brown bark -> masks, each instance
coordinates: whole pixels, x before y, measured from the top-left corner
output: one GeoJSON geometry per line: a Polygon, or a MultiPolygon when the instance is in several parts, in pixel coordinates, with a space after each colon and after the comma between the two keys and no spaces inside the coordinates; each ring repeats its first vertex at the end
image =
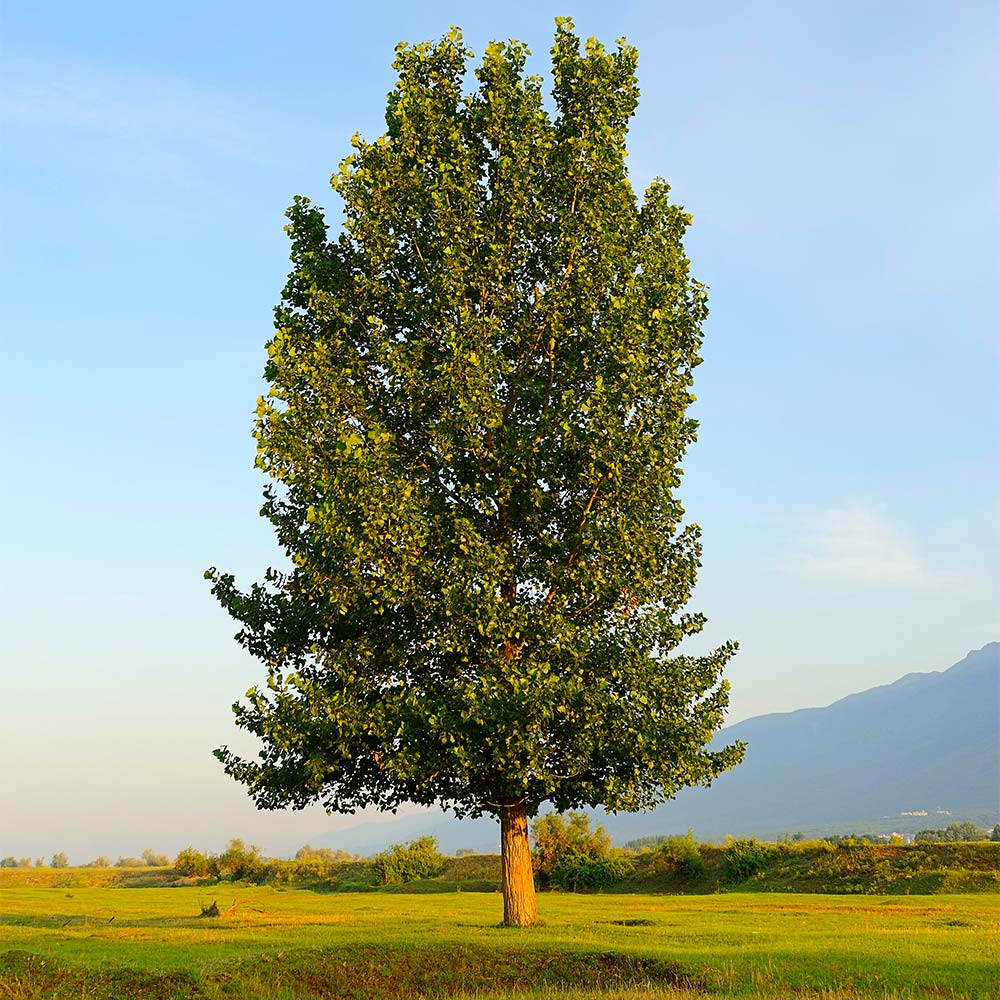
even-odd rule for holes
{"type": "Polygon", "coordinates": [[[537,922],[537,911],[532,864],[528,836],[528,811],[524,804],[500,807],[499,812],[501,831],[501,864],[504,910],[504,924],[514,926],[527,926],[537,922]]]}

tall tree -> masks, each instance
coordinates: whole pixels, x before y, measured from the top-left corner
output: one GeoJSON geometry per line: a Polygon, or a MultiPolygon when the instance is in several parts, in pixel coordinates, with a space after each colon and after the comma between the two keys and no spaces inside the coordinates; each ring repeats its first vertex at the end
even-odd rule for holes
{"type": "Polygon", "coordinates": [[[470,54],[456,28],[438,42],[397,46],[398,83],[388,97],[385,134],[370,142],[358,137],[331,184],[344,203],[343,227],[331,238],[322,210],[297,197],[288,212],[293,268],[278,308],[265,373],[271,391],[258,403],[258,465],[270,478],[263,509],[292,564],[243,592],[230,574],[209,570],[215,595],[241,626],[237,639],[269,668],[267,682],[234,707],[239,725],[263,740],[258,759],[242,759],[223,746],[216,754],[262,808],[300,807],[318,801],[332,811],[438,803],[464,817],[491,813],[500,820],[505,922],[524,925],[536,920],[527,821],[545,801],[559,810],[598,805],[629,811],[652,807],[684,786],[707,782],[742,759],[741,744],[709,751],[706,745],[723,720],[729,690],[720,675],[734,644],[700,657],[669,654],[705,624],[702,615],[685,612],[700,559],[699,533],[676,497],[682,456],[697,427],[687,413],[706,309],[705,289],[690,277],[681,239],[690,219],[656,179],[638,204],[625,169],[626,128],[637,104],[636,50],[620,41],[612,52],[591,38],[582,47],[569,19],[557,19],[552,52],[554,115],[546,111],[540,78],[525,75],[526,46],[516,41],[488,45],[471,94],[462,87],[470,54]]]}

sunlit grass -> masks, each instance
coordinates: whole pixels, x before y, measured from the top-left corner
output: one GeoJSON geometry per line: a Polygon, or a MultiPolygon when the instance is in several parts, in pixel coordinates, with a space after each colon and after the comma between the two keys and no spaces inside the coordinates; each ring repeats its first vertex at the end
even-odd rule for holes
{"type": "Polygon", "coordinates": [[[73,888],[6,888],[0,896],[0,951],[27,952],[0,972],[0,997],[21,1000],[42,996],[255,998],[293,1000],[314,996],[417,996],[441,992],[460,997],[503,998],[526,995],[584,998],[688,998],[698,994],[741,998],[824,997],[830,1000],[998,997],[993,980],[1000,964],[997,896],[847,897],[752,893],[707,896],[543,895],[539,904],[544,926],[520,931],[498,927],[502,907],[497,894],[455,893],[446,895],[318,894],[309,891],[225,885],[163,889],[73,888]],[[223,916],[202,919],[201,908],[216,900],[223,916]]]}

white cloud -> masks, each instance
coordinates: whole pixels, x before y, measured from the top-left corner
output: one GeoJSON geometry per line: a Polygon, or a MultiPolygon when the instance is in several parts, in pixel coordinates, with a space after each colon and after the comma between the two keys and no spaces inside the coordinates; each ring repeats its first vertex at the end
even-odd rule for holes
{"type": "Polygon", "coordinates": [[[800,576],[834,580],[857,584],[892,584],[923,587],[940,582],[922,562],[915,548],[887,518],[871,507],[857,504],[828,510],[806,521],[799,540],[798,549],[786,561],[786,568],[800,576]]]}

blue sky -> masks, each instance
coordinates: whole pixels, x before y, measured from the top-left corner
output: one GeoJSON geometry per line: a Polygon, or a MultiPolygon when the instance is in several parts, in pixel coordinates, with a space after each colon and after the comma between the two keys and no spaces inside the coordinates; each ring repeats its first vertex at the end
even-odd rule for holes
{"type": "Polygon", "coordinates": [[[685,507],[704,530],[704,566],[695,604],[711,617],[705,643],[735,636],[743,648],[731,665],[732,719],[819,704],[915,670],[942,669],[1000,634],[1000,449],[998,275],[1000,16],[991,2],[643,3],[548,5],[245,3],[7,4],[1,19],[0,142],[3,152],[3,341],[9,428],[0,498],[5,529],[0,672],[0,749],[5,767],[0,853],[94,855],[220,845],[236,834],[283,851],[336,826],[321,813],[258,815],[209,754],[221,742],[240,745],[228,707],[261,673],[230,639],[235,627],[213,603],[201,573],[212,564],[255,578],[276,554],[260,505],[250,432],[271,315],[288,268],[282,211],[297,193],[336,210],[327,181],[355,133],[380,134],[395,42],[437,37],[458,23],[477,54],[490,38],[520,37],[534,50],[533,70],[546,74],[554,15],[572,14],[580,32],[610,42],[623,35],[639,47],[641,100],[630,138],[630,169],[637,189],[660,173],[696,220],[687,243],[695,274],[711,287],[711,313],[697,389],[701,439],[686,461],[685,507]]]}

